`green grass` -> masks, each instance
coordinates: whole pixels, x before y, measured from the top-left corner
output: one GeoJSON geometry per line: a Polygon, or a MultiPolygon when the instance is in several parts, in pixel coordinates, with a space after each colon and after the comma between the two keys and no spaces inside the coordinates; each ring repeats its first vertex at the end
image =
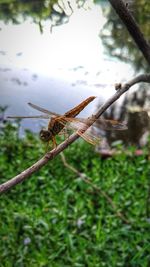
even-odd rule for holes
{"type": "MultiPolygon", "coordinates": [[[[82,141],[77,141],[65,151],[65,155],[68,162],[73,166],[90,177],[95,185],[108,194],[117,207],[117,211],[121,212],[131,222],[127,224],[117,216],[116,212],[107,200],[101,194],[97,192],[63,165],[60,156],[56,158],[31,177],[8,192],[0,196],[0,267],[100,267],[102,266],[111,267],[123,266],[128,267],[150,267],[150,214],[149,201],[150,195],[149,191],[150,183],[150,164],[145,155],[138,157],[133,156],[132,148],[130,148],[131,156],[122,154],[106,160],[102,160],[100,156],[94,152],[94,148],[82,141]]],[[[0,175],[1,183],[11,178],[29,166],[41,157],[44,153],[44,147],[37,137],[28,132],[26,136],[23,140],[18,139],[18,128],[14,125],[7,124],[0,133],[0,175]]]]}

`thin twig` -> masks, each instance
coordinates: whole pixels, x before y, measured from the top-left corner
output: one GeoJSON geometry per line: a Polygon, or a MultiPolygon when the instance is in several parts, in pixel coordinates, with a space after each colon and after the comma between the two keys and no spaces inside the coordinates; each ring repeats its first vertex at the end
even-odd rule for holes
{"type": "Polygon", "coordinates": [[[120,0],[109,0],[109,1],[113,7],[120,18],[123,22],[129,32],[131,36],[134,40],[136,44],[144,56],[144,57],[150,66],[150,45],[146,40],[138,25],[135,20],[124,1],[120,0]]]}
{"type": "MultiPolygon", "coordinates": [[[[68,138],[68,139],[63,142],[54,149],[49,152],[48,152],[38,161],[30,167],[25,170],[16,176],[4,183],[0,185],[0,193],[6,192],[9,189],[18,184],[22,182],[45,165],[46,165],[48,161],[53,159],[54,158],[76,140],[80,137],[79,136],[77,132],[73,134],[68,138]]],[[[87,128],[88,128],[93,124],[91,118],[93,119],[94,116],[95,120],[99,118],[104,112],[107,108],[108,108],[123,94],[127,91],[134,85],[140,82],[143,82],[150,83],[150,74],[145,74],[141,75],[140,75],[121,86],[121,89],[117,90],[115,94],[106,101],[106,103],[99,108],[95,115],[93,115],[88,119],[87,120],[87,128]]]]}
{"type": "Polygon", "coordinates": [[[72,171],[80,177],[85,183],[90,185],[94,190],[102,195],[108,202],[112,207],[114,210],[117,216],[118,217],[122,219],[125,223],[129,224],[129,222],[122,213],[117,210],[117,206],[115,204],[106,192],[104,191],[99,187],[98,187],[92,183],[91,179],[84,174],[86,173],[82,173],[78,171],[78,170],[68,163],[63,152],[61,152],[60,155],[62,159],[62,161],[65,167],[66,167],[72,171]]]}

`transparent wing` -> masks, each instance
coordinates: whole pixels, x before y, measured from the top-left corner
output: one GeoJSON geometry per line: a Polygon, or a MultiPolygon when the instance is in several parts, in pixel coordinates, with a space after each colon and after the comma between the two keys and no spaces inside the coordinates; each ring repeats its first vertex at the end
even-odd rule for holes
{"type": "Polygon", "coordinates": [[[106,130],[123,130],[127,129],[127,126],[125,122],[120,122],[113,120],[106,120],[100,119],[95,121],[95,118],[88,120],[87,119],[71,118],[63,116],[61,116],[60,118],[59,116],[59,121],[65,128],[77,131],[77,135],[78,134],[86,141],[94,145],[95,145],[100,142],[101,138],[99,133],[95,130],[96,131],[91,131],[91,127],[87,128],[88,125],[98,129],[101,128],[105,129],[106,130]],[[93,123],[92,125],[90,124],[93,123]]]}
{"type": "Polygon", "coordinates": [[[74,130],[72,131],[77,131],[77,134],[81,136],[84,140],[94,145],[95,145],[100,142],[101,139],[99,134],[95,132],[96,133],[92,133],[91,130],[90,126],[87,130],[87,124],[84,123],[80,121],[73,118],[62,118],[64,117],[60,118],[59,122],[66,128],[64,129],[74,130]]]}
{"type": "Polygon", "coordinates": [[[37,116],[7,116],[7,118],[12,119],[21,119],[32,118],[30,119],[37,118],[44,119],[48,119],[51,117],[47,115],[39,115],[37,116]]]}
{"type": "Polygon", "coordinates": [[[126,122],[122,122],[115,120],[109,120],[101,119],[97,119],[94,124],[95,127],[100,128],[104,130],[127,130],[128,127],[127,126],[126,122]]]}
{"type": "Polygon", "coordinates": [[[39,111],[50,115],[51,116],[60,116],[60,114],[55,113],[43,108],[31,103],[28,103],[29,106],[39,111]]]}
{"type": "Polygon", "coordinates": [[[92,133],[90,128],[89,127],[86,131],[86,132],[83,133],[83,132],[79,130],[77,133],[79,135],[86,141],[93,145],[95,145],[99,143],[100,143],[101,139],[101,137],[96,135],[94,132],[94,134],[92,133]]]}
{"type": "Polygon", "coordinates": [[[91,128],[90,126],[87,130],[87,125],[83,123],[72,122],[71,124],[70,122],[70,128],[72,128],[72,129],[77,131],[77,134],[81,136],[84,140],[94,145],[95,145],[100,142],[101,138],[99,134],[95,132],[93,132],[92,133],[91,128]]]}
{"type": "Polygon", "coordinates": [[[85,124],[90,126],[92,123],[92,127],[94,127],[98,129],[100,128],[104,130],[126,130],[127,128],[127,124],[125,122],[121,122],[114,120],[97,119],[94,118],[94,117],[91,119],[78,118],[74,118],[62,116],[61,116],[58,118],[61,123],[65,125],[67,121],[68,122],[72,123],[73,122],[80,127],[80,123],[85,124]]]}
{"type": "Polygon", "coordinates": [[[47,115],[27,116],[7,116],[7,118],[12,119],[22,119],[31,118],[31,119],[35,118],[40,119],[38,118],[43,119],[50,119],[52,117],[60,116],[60,115],[45,109],[31,103],[28,103],[28,105],[35,109],[39,111],[47,114],[47,115]]]}

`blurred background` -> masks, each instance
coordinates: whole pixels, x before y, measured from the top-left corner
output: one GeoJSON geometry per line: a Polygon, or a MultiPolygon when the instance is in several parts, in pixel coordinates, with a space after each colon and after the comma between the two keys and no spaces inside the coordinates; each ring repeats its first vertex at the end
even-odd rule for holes
{"type": "MultiPolygon", "coordinates": [[[[83,111],[82,116],[88,116],[92,112],[115,92],[114,85],[117,82],[124,82],[141,73],[149,68],[123,25],[112,9],[107,1],[49,1],[45,0],[41,1],[6,1],[2,0],[0,6],[0,106],[7,106],[6,115],[29,115],[38,114],[27,105],[28,102],[32,102],[38,105],[59,113],[63,113],[77,104],[90,95],[95,95],[99,97],[83,111]]],[[[142,84],[137,92],[139,86],[135,86],[127,95],[122,97],[111,109],[106,112],[104,116],[108,118],[115,118],[123,120],[128,120],[129,115],[127,115],[130,108],[131,117],[138,116],[139,111],[137,108],[149,109],[149,96],[147,86],[142,84]],[[136,107],[136,114],[133,115],[133,102],[136,107]]],[[[150,36],[148,23],[150,4],[140,1],[128,1],[128,7],[138,21],[147,40],[150,36]]],[[[32,120],[24,120],[22,123],[22,132],[25,127],[37,132],[43,123],[34,119],[34,126],[32,120]]],[[[127,139],[131,139],[130,132],[127,139]]],[[[148,116],[143,113],[139,116],[148,116]]],[[[125,138],[121,136],[116,138],[125,138]]]]}
{"type": "MultiPolygon", "coordinates": [[[[149,84],[141,84],[133,87],[103,114],[104,118],[126,121],[128,125],[128,130],[122,131],[101,131],[104,139],[96,148],[81,139],[71,145],[67,149],[30,177],[7,192],[0,195],[0,267],[150,267],[150,261],[150,142],[149,133],[150,128],[149,119],[150,95],[149,84]]],[[[0,0],[0,184],[4,183],[36,162],[45,154],[46,147],[39,139],[38,133],[45,122],[36,119],[16,120],[7,120],[6,115],[14,115],[27,116],[40,114],[26,104],[31,102],[45,108],[62,114],[71,109],[87,97],[94,95],[98,97],[81,112],[81,117],[87,117],[96,111],[115,91],[114,87],[115,83],[126,82],[139,74],[149,72],[149,67],[146,62],[108,1],[96,0],[0,0]]],[[[142,0],[125,1],[129,10],[135,18],[146,39],[150,42],[150,1],[142,0]]],[[[61,136],[56,136],[58,143],[65,139],[61,136]]]]}

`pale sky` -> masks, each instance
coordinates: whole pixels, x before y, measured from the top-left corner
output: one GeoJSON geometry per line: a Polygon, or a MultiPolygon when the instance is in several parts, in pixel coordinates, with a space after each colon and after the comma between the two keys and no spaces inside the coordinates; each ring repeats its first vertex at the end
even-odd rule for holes
{"type": "Polygon", "coordinates": [[[102,27],[105,20],[101,14],[101,10],[99,6],[95,6],[90,10],[86,11],[82,9],[77,9],[70,18],[69,23],[59,26],[53,28],[52,35],[50,32],[50,21],[45,22],[44,27],[44,32],[41,36],[38,26],[34,24],[29,20],[19,25],[3,24],[1,21],[1,27],[2,29],[0,33],[0,50],[6,51],[7,55],[1,58],[1,63],[6,64],[14,65],[18,67],[27,67],[41,72],[48,73],[51,69],[60,67],[65,68],[69,68],[80,64],[85,65],[95,65],[95,60],[97,57],[97,51],[101,49],[100,40],[98,36],[100,27],[102,27]],[[20,57],[16,57],[16,53],[20,53],[24,53],[20,57]]]}
{"type": "Polygon", "coordinates": [[[26,68],[41,74],[62,78],[70,81],[76,79],[82,79],[82,74],[85,80],[85,74],[87,71],[86,81],[89,83],[95,83],[99,82],[99,78],[97,74],[99,71],[101,74],[101,83],[113,84],[119,80],[121,80],[130,73],[131,75],[131,67],[124,63],[117,63],[117,69],[116,66],[116,60],[109,61],[111,60],[104,54],[104,49],[99,34],[106,20],[103,15],[100,6],[98,5],[91,4],[91,8],[86,10],[82,9],[76,9],[70,18],[69,23],[59,26],[53,28],[52,35],[50,32],[50,21],[45,22],[44,27],[44,32],[41,36],[38,25],[32,23],[30,19],[19,25],[4,24],[0,21],[0,28],[2,29],[0,32],[0,51],[5,51],[6,55],[0,54],[0,64],[10,67],[26,68]],[[74,67],[82,66],[82,70],[77,72],[73,71],[74,67]]]}

